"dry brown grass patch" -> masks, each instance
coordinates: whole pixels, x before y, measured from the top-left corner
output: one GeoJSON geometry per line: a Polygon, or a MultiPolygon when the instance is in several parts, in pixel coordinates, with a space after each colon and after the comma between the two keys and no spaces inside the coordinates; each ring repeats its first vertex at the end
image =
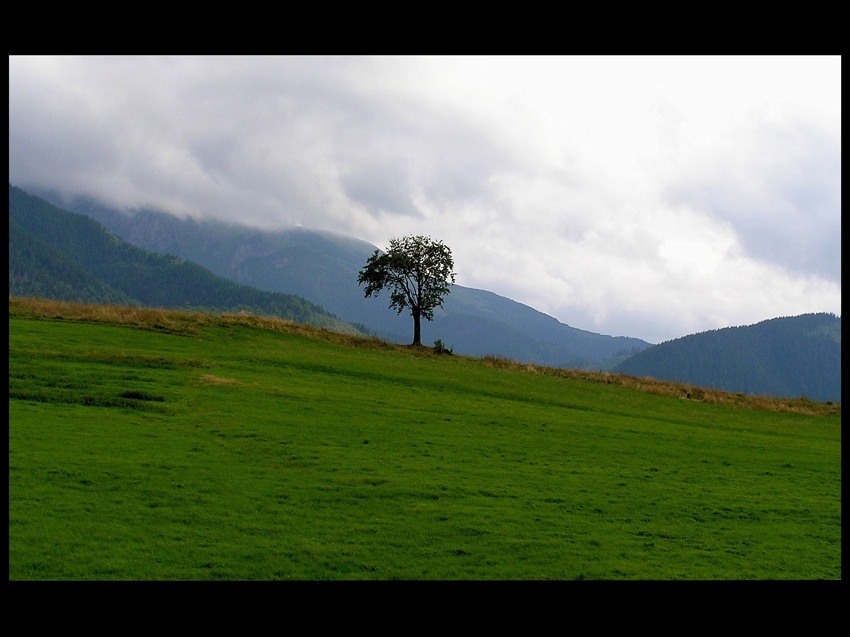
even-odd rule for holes
{"type": "Polygon", "coordinates": [[[483,358],[483,362],[486,366],[523,372],[530,372],[571,379],[617,386],[662,396],[673,396],[681,399],[712,404],[720,404],[746,408],[810,415],[841,416],[841,403],[823,403],[812,401],[804,397],[798,398],[780,398],[753,395],[710,388],[698,387],[684,383],[667,381],[646,377],[636,377],[615,373],[538,366],[516,362],[499,355],[488,355],[483,358]]]}
{"type": "Polygon", "coordinates": [[[202,375],[200,379],[203,383],[215,385],[237,385],[242,383],[234,379],[230,379],[218,377],[213,375],[205,374],[207,375],[202,375]]]}

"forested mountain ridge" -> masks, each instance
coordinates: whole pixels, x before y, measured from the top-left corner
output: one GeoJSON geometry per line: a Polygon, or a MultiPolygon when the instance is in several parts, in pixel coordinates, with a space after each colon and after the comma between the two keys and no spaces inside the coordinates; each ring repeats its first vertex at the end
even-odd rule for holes
{"type": "MultiPolygon", "coordinates": [[[[57,208],[42,200],[10,186],[10,294],[97,302],[219,309],[243,309],[326,326],[341,318],[392,341],[410,342],[411,319],[387,309],[387,297],[365,299],[355,277],[376,246],[350,237],[300,228],[271,232],[209,220],[180,219],[162,212],[121,213],[85,200],[76,200],[62,223],[37,229],[32,227],[40,215],[16,214],[22,202],[39,209],[47,205],[55,216],[57,208]],[[329,318],[321,308],[334,312],[329,318]]],[[[826,313],[774,319],[750,326],[703,332],[653,346],[639,339],[607,336],[572,328],[534,309],[487,291],[453,285],[443,308],[436,308],[434,322],[423,324],[423,343],[438,338],[458,353],[479,356],[495,354],[516,360],[569,368],[604,369],[635,376],[645,376],[746,393],[841,401],[840,318],[826,313]]]]}
{"type": "Polygon", "coordinates": [[[814,313],[791,317],[774,318],[749,326],[724,328],[700,333],[665,342],[640,352],[616,366],[613,371],[636,376],[648,376],[658,379],[684,382],[736,392],[785,397],[805,396],[813,400],[841,402],[841,318],[829,313],[814,313]]]}
{"type": "Polygon", "coordinates": [[[140,304],[136,300],[112,288],[66,256],[63,252],[49,244],[41,241],[20,226],[17,222],[10,219],[9,226],[9,295],[14,296],[30,296],[67,301],[91,301],[132,306],[140,304]]]}
{"type": "MultiPolygon", "coordinates": [[[[298,228],[274,231],[267,231],[206,219],[179,218],[162,212],[138,211],[131,215],[109,208],[91,200],[79,198],[63,204],[76,212],[88,215],[125,240],[145,249],[174,255],[196,262],[223,277],[261,289],[298,295],[390,341],[410,342],[413,322],[407,313],[397,314],[389,309],[387,295],[366,299],[357,282],[357,274],[376,247],[362,240],[331,233],[298,228]]],[[[422,323],[423,343],[439,339],[460,354],[479,356],[494,354],[517,360],[555,366],[606,369],[624,358],[626,352],[640,351],[651,344],[636,338],[608,336],[574,328],[530,307],[487,291],[453,285],[441,308],[436,308],[433,322],[422,323]]]]}
{"type": "Polygon", "coordinates": [[[216,311],[248,311],[256,314],[273,316],[354,334],[360,331],[316,305],[296,296],[257,290],[220,277],[197,264],[174,257],[157,254],[132,245],[105,230],[101,224],[87,216],[67,211],[9,184],[9,278],[11,295],[44,297],[87,302],[128,304],[168,308],[189,308],[216,311]]]}

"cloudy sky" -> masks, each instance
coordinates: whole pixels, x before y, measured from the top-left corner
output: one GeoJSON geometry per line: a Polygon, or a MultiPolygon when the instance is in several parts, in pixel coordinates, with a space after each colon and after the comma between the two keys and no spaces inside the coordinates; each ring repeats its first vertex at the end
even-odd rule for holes
{"type": "Polygon", "coordinates": [[[297,225],[349,234],[385,248],[390,237],[427,234],[451,246],[460,285],[489,290],[526,304],[580,329],[659,342],[691,333],[810,312],[841,312],[841,57],[129,57],[10,57],[9,162],[12,185],[48,187],[67,195],[86,194],[121,208],[151,207],[181,215],[209,216],[272,229],[297,225]]]}

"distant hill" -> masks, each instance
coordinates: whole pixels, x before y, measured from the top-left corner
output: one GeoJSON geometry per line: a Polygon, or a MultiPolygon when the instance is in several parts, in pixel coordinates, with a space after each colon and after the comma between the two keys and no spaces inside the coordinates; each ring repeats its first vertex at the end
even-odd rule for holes
{"type": "Polygon", "coordinates": [[[62,251],[38,239],[10,218],[9,227],[9,292],[11,296],[36,297],[68,301],[92,301],[133,306],[140,304],[136,300],[112,288],[67,257],[62,251]]]}
{"type": "Polygon", "coordinates": [[[316,305],[296,296],[259,290],[219,277],[199,265],[175,257],[156,254],[132,245],[105,230],[101,224],[86,216],[67,211],[9,184],[9,295],[30,296],[87,302],[111,303],[169,308],[190,308],[217,311],[247,311],[260,315],[268,315],[351,333],[360,331],[316,305]]]}
{"type": "MultiPolygon", "coordinates": [[[[367,299],[357,283],[357,274],[376,247],[364,241],[331,233],[298,228],[278,231],[266,231],[210,220],[183,219],[161,212],[139,211],[132,215],[113,210],[89,199],[77,199],[65,205],[70,209],[89,216],[123,239],[142,248],[196,262],[222,277],[260,289],[297,295],[317,304],[336,315],[388,340],[403,343],[412,340],[412,319],[406,314],[399,315],[388,309],[389,301],[387,294],[367,299]]],[[[422,342],[428,344],[438,339],[457,353],[476,356],[499,355],[516,360],[570,368],[607,369],[630,354],[651,345],[637,338],[607,336],[570,327],[539,311],[491,292],[454,285],[442,308],[436,308],[434,321],[422,323],[422,342]]]]}
{"type": "Polygon", "coordinates": [[[841,319],[832,314],[819,313],[771,319],[750,326],[725,328],[696,334],[665,342],[644,350],[614,367],[613,372],[683,382],[730,391],[781,397],[798,397],[802,395],[817,401],[841,402],[841,319]]]}

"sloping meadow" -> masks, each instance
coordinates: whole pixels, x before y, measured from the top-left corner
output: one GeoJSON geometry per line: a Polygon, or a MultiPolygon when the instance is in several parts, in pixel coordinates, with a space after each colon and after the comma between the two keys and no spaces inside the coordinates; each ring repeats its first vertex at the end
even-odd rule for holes
{"type": "Polygon", "coordinates": [[[758,410],[657,395],[620,386],[496,366],[487,361],[381,344],[245,317],[223,320],[197,315],[121,320],[58,309],[45,313],[13,309],[10,300],[9,579],[840,579],[840,417],[758,410]]]}

